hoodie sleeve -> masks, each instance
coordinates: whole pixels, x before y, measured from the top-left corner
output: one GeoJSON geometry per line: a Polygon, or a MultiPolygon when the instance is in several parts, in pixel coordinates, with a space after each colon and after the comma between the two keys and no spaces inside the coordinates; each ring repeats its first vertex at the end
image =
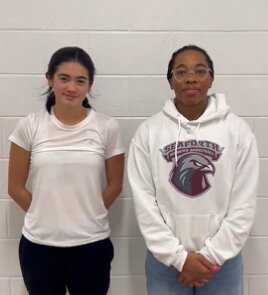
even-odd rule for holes
{"type": "Polygon", "coordinates": [[[254,220],[256,204],[259,165],[258,160],[257,144],[254,136],[248,128],[244,128],[244,132],[241,132],[239,146],[237,154],[237,160],[235,174],[230,199],[229,209],[225,218],[224,218],[219,230],[214,237],[210,238],[205,241],[205,247],[201,249],[200,253],[204,255],[208,260],[221,266],[225,261],[234,257],[241,251],[247,239],[254,220]]]}
{"type": "Polygon", "coordinates": [[[133,196],[138,223],[148,249],[159,261],[168,266],[173,266],[180,271],[181,271],[187,256],[187,252],[180,243],[168,227],[165,222],[157,205],[155,187],[152,174],[148,140],[149,141],[148,127],[143,123],[142,125],[137,131],[135,136],[132,140],[129,152],[128,167],[128,176],[133,196]]]}

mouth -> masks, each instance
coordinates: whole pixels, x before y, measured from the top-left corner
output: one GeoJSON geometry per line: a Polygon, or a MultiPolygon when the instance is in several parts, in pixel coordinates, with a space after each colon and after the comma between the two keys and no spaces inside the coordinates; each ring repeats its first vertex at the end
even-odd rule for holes
{"type": "Polygon", "coordinates": [[[184,91],[182,92],[187,93],[185,94],[192,96],[190,95],[195,95],[200,91],[198,89],[194,88],[186,88],[182,90],[184,91]]]}
{"type": "Polygon", "coordinates": [[[76,96],[68,94],[64,94],[64,95],[67,100],[71,100],[72,101],[76,99],[76,96]]]}

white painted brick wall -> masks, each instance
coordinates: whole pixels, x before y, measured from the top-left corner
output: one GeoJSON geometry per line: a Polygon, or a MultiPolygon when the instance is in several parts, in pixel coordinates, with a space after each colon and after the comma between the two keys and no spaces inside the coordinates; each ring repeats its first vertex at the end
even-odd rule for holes
{"type": "MultiPolygon", "coordinates": [[[[0,295],[26,295],[19,268],[17,253],[18,241],[23,220],[23,213],[7,196],[7,167],[9,144],[7,139],[20,117],[36,110],[45,102],[41,95],[46,89],[44,74],[50,55],[60,47],[70,45],[81,46],[89,52],[95,62],[97,74],[93,89],[96,99],[92,99],[92,104],[100,111],[119,118],[124,142],[127,147],[136,127],[146,118],[159,110],[166,99],[172,95],[165,77],[168,62],[172,52],[185,44],[193,43],[205,48],[209,52],[215,63],[216,77],[212,91],[226,93],[230,105],[237,114],[245,118],[256,135],[259,144],[261,169],[257,217],[250,238],[243,252],[245,264],[245,295],[266,295],[268,286],[268,224],[267,220],[268,204],[268,93],[268,25],[267,16],[268,2],[264,0],[228,0],[222,1],[208,0],[198,1],[176,0],[163,1],[157,0],[79,0],[75,2],[70,0],[26,0],[0,1],[0,177],[0,295]]],[[[133,295],[145,295],[144,264],[145,246],[140,234],[134,214],[133,205],[127,178],[125,178],[123,192],[112,208],[110,214],[112,237],[115,247],[110,295],[124,294],[133,295]]]]}

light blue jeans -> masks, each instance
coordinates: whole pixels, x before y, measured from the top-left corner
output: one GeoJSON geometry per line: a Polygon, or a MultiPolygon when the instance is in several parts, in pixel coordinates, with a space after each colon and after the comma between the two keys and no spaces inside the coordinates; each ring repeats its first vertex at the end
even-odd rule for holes
{"type": "Polygon", "coordinates": [[[221,267],[220,271],[216,272],[209,282],[202,287],[198,288],[184,287],[178,283],[179,272],[175,268],[166,266],[160,262],[148,251],[145,264],[146,282],[148,295],[243,295],[243,266],[241,254],[225,262],[221,267]]]}

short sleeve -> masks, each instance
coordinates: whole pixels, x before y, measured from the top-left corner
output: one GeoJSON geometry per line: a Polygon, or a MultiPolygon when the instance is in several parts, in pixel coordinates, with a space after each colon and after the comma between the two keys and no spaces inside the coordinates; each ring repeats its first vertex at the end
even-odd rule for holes
{"type": "Polygon", "coordinates": [[[123,145],[121,136],[120,129],[118,122],[113,118],[110,118],[109,123],[108,121],[107,132],[106,151],[106,153],[105,158],[108,159],[116,155],[117,155],[121,154],[125,152],[125,149],[123,145]]]}
{"type": "Polygon", "coordinates": [[[9,140],[19,146],[28,151],[31,151],[32,147],[33,129],[33,114],[31,114],[26,117],[22,118],[17,125],[14,130],[9,137],[9,140]]]}

